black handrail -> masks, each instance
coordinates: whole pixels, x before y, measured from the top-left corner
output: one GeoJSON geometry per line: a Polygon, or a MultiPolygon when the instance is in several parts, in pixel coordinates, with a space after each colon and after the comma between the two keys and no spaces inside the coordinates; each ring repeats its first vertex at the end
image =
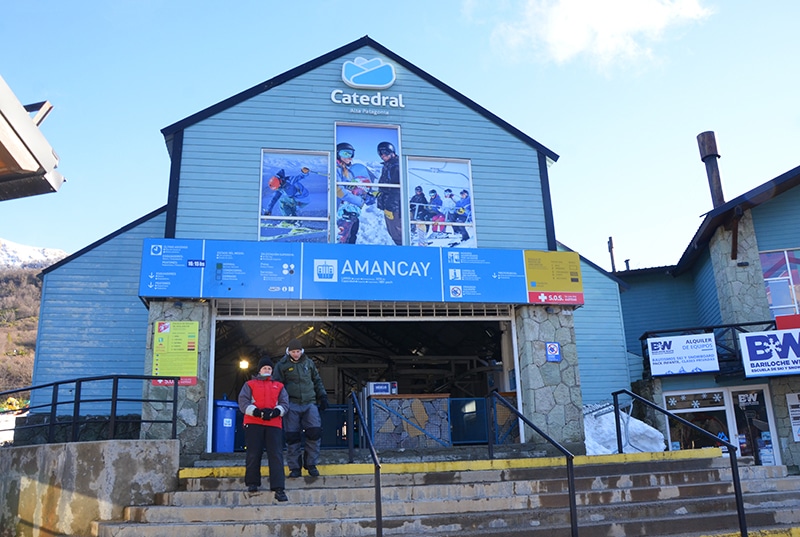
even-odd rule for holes
{"type": "Polygon", "coordinates": [[[15,430],[33,429],[47,427],[47,443],[56,443],[56,426],[70,426],[70,434],[66,442],[79,442],[80,424],[88,422],[86,418],[81,419],[81,403],[111,403],[108,419],[108,439],[115,439],[118,422],[153,423],[171,423],[171,439],[177,439],[177,422],[179,377],[150,376],[146,375],[108,375],[104,376],[89,377],[59,381],[0,392],[0,400],[4,400],[17,394],[40,391],[51,389],[52,393],[49,403],[28,406],[22,409],[0,411],[0,415],[28,411],[30,416],[37,409],[45,410],[41,415],[49,415],[46,423],[36,424],[14,425],[15,430]],[[119,384],[121,380],[161,381],[166,386],[172,385],[172,399],[124,398],[119,397],[119,384]],[[172,415],[170,419],[150,419],[122,420],[116,416],[119,402],[131,402],[140,403],[155,402],[172,405],[172,415]],[[111,395],[106,398],[82,398],[84,384],[112,380],[111,395]],[[69,400],[59,400],[59,393],[62,388],[74,384],[73,397],[69,400]],[[72,404],[72,412],[59,414],[59,407],[72,404]],[[59,416],[69,416],[69,419],[57,420],[59,416]]]}
{"type": "Polygon", "coordinates": [[[675,414],[628,390],[623,389],[612,393],[615,417],[618,453],[623,454],[620,414],[619,395],[625,394],[672,419],[673,419],[706,437],[727,447],[730,459],[732,477],[741,537],[748,537],[741,485],[736,454],[738,447],[699,427],[675,414]]]}
{"type": "Polygon", "coordinates": [[[491,398],[494,398],[506,407],[521,420],[546,440],[565,456],[568,476],[569,504],[570,513],[571,533],[571,537],[578,537],[578,526],[574,464],[574,455],[559,443],[539,428],[518,411],[514,405],[498,393],[497,389],[493,389],[486,398],[488,429],[489,429],[488,442],[489,458],[494,459],[494,439],[496,432],[495,426],[496,422],[494,415],[494,405],[491,404],[491,398]]]}
{"type": "MultiPolygon", "coordinates": [[[[375,480],[376,529],[376,537],[383,537],[382,509],[381,476],[380,472],[381,466],[373,441],[369,434],[362,435],[366,438],[374,466],[375,480]]],[[[351,404],[348,407],[348,423],[349,427],[348,436],[349,460],[350,464],[354,462],[354,414],[357,415],[362,431],[368,431],[365,419],[357,399],[357,392],[351,392],[350,397],[351,404]]]]}

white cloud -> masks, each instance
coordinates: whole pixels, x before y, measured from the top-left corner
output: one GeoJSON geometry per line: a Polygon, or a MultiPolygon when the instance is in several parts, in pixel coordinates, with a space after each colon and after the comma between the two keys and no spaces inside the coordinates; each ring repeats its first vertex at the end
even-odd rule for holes
{"type": "Polygon", "coordinates": [[[662,38],[666,30],[684,23],[701,20],[709,16],[713,12],[700,4],[701,0],[520,0],[515,21],[496,23],[492,38],[514,52],[523,53],[531,50],[558,63],[564,63],[584,55],[601,66],[653,56],[650,46],[662,38]]]}

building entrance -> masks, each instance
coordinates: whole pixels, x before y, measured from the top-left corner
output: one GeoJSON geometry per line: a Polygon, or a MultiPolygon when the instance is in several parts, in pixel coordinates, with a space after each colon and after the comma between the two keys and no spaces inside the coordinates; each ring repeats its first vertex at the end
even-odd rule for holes
{"type": "MultiPolygon", "coordinates": [[[[302,342],[306,353],[317,364],[332,406],[344,405],[350,392],[361,393],[369,383],[388,381],[396,383],[398,395],[442,396],[457,402],[481,399],[495,388],[503,392],[515,391],[516,365],[513,340],[513,306],[485,304],[420,304],[365,302],[332,303],[328,302],[226,301],[215,301],[211,395],[214,400],[235,400],[242,386],[251,376],[260,355],[267,354],[275,360],[282,358],[289,340],[296,338],[302,342]]],[[[327,410],[323,418],[324,434],[336,434],[330,439],[333,445],[341,441],[338,425],[325,426],[326,416],[335,421],[336,408],[327,410]]]]}
{"type": "Polygon", "coordinates": [[[454,398],[483,397],[493,388],[509,391],[507,370],[513,369],[513,358],[504,358],[504,336],[503,323],[497,320],[466,321],[462,322],[428,320],[414,321],[285,321],[238,320],[217,322],[214,364],[214,397],[234,400],[245,381],[249,379],[260,355],[267,354],[276,361],[284,355],[286,342],[296,337],[303,342],[306,354],[317,363],[332,404],[343,404],[351,391],[359,392],[370,382],[392,381],[397,383],[397,392],[403,394],[448,394],[454,398]]]}

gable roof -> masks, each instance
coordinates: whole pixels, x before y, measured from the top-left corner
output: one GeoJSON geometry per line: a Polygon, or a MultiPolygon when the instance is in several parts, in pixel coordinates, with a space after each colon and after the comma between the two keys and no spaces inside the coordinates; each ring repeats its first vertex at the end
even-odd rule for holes
{"type": "Polygon", "coordinates": [[[40,274],[40,277],[45,275],[65,265],[88,252],[134,228],[166,211],[168,207],[165,205],[129,223],[115,231],[101,238],[78,251],[59,261],[43,269],[40,274]]]}
{"type": "Polygon", "coordinates": [[[721,226],[726,225],[739,218],[743,212],[766,202],[799,185],[800,185],[800,165],[778,176],[733,199],[707,213],[703,221],[672,272],[676,276],[690,269],[695,261],[705,249],[716,231],[721,226]]]}
{"type": "Polygon", "coordinates": [[[251,98],[363,47],[372,47],[421,78],[487,119],[546,156],[554,162],[558,160],[558,155],[518,129],[455,90],[396,54],[368,36],[365,36],[352,42],[233,96],[162,129],[170,156],[174,159],[173,150],[176,144],[175,136],[186,128],[251,98]]]}

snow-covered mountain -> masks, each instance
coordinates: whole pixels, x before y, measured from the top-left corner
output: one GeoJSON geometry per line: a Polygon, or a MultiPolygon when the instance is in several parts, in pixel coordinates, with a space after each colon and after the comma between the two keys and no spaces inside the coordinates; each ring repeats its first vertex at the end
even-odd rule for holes
{"type": "Polygon", "coordinates": [[[44,248],[22,245],[0,238],[0,269],[7,268],[20,268],[43,269],[59,261],[68,255],[65,251],[58,249],[44,248]]]}

